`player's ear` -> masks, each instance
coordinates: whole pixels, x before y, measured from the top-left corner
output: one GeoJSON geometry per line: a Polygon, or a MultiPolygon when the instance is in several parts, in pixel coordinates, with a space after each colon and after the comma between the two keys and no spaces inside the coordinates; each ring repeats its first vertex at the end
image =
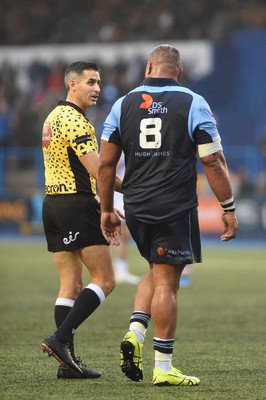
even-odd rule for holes
{"type": "Polygon", "coordinates": [[[150,75],[150,74],[152,70],[152,65],[150,61],[148,61],[146,66],[145,75],[146,76],[150,75]]]}
{"type": "Polygon", "coordinates": [[[178,72],[178,76],[177,79],[179,80],[183,72],[183,68],[181,67],[180,67],[178,72]]]}
{"type": "Polygon", "coordinates": [[[76,86],[76,81],[73,79],[72,78],[69,82],[69,88],[70,90],[74,90],[76,86]]]}

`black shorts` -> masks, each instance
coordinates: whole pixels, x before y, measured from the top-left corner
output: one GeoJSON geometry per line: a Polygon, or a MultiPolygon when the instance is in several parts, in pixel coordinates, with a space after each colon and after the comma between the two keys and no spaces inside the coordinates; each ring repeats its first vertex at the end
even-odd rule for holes
{"type": "Polygon", "coordinates": [[[100,227],[100,206],[94,196],[87,194],[73,194],[69,195],[49,195],[44,198],[42,215],[43,217],[43,225],[48,247],[48,251],[54,252],[61,251],[70,251],[93,245],[108,245],[102,234],[100,227]]]}
{"type": "Polygon", "coordinates": [[[191,210],[187,211],[174,220],[170,222],[155,224],[148,224],[135,219],[130,215],[126,215],[126,222],[133,238],[137,245],[141,255],[150,263],[161,264],[183,264],[201,263],[201,244],[198,217],[197,206],[191,210]]]}

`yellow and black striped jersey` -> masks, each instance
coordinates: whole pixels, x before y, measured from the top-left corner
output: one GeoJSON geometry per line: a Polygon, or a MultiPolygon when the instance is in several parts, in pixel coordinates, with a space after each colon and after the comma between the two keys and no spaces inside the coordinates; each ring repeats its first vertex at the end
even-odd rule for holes
{"type": "Polygon", "coordinates": [[[48,195],[69,194],[83,192],[96,194],[96,180],[87,171],[78,158],[93,151],[98,151],[98,145],[94,128],[81,109],[73,103],[65,101],[60,101],[55,109],[49,114],[44,123],[42,134],[42,143],[45,171],[45,193],[48,195]]]}

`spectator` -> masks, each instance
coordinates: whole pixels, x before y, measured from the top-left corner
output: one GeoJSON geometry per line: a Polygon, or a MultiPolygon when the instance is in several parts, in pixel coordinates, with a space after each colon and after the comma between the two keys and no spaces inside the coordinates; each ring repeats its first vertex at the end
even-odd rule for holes
{"type": "Polygon", "coordinates": [[[0,99],[0,146],[4,146],[7,144],[9,135],[10,119],[10,113],[7,100],[4,96],[1,96],[0,99]]]}

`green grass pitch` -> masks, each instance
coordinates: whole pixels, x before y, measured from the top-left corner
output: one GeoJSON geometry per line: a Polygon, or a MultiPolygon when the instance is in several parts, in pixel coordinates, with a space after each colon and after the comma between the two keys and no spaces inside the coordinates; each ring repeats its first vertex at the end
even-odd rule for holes
{"type": "MultiPolygon", "coordinates": [[[[120,342],[128,327],[136,286],[120,283],[96,313],[79,328],[76,334],[76,351],[90,367],[103,371],[99,380],[62,381],[56,379],[57,362],[42,352],[40,345],[42,340],[54,331],[53,308],[58,289],[58,277],[53,264],[52,257],[46,250],[45,243],[11,242],[0,242],[0,289],[1,294],[0,309],[1,314],[0,335],[1,339],[0,362],[0,399],[44,400],[104,399],[169,400],[173,399],[210,400],[266,400],[266,283],[266,249],[235,247],[222,243],[215,247],[203,246],[203,264],[193,265],[192,286],[179,291],[179,317],[173,364],[185,373],[197,375],[201,380],[199,387],[155,387],[151,384],[153,363],[152,333],[152,322],[147,334],[144,349],[144,380],[140,383],[130,382],[121,374],[119,366],[119,350],[120,342]]],[[[147,266],[132,244],[130,254],[130,266],[132,273],[141,274],[147,270],[147,266]]],[[[86,285],[89,278],[84,274],[86,285]]]]}

